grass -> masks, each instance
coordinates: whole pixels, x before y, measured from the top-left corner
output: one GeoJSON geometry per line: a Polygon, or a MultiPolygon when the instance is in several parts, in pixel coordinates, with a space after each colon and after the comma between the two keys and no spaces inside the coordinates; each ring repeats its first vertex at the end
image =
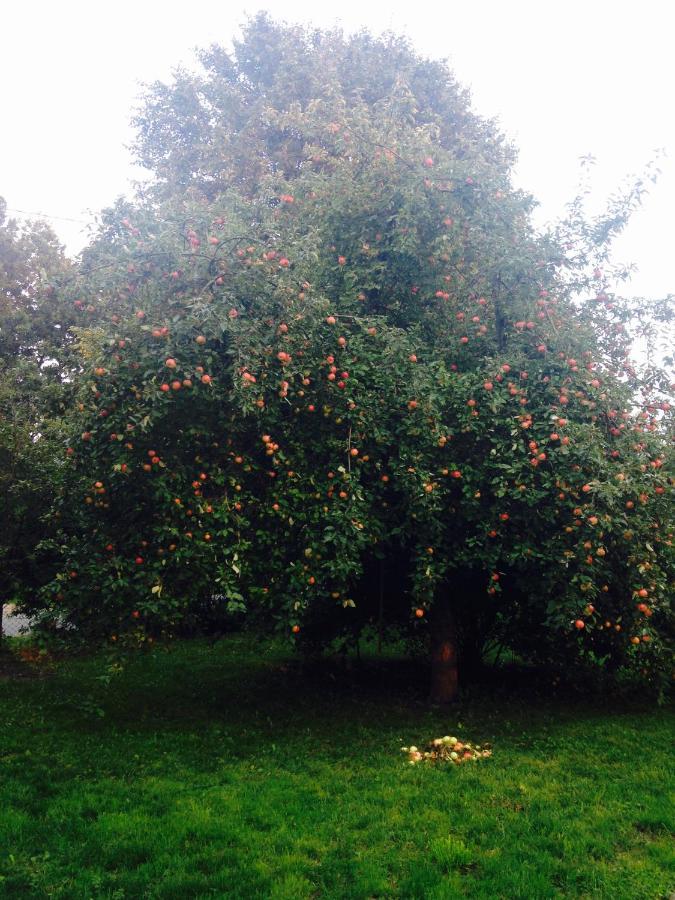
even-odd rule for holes
{"type": "Polygon", "coordinates": [[[661,898],[673,890],[671,763],[672,714],[662,709],[540,697],[506,685],[476,688],[450,713],[428,708],[414,672],[392,662],[364,680],[303,677],[289,661],[287,649],[236,635],[213,645],[202,641],[186,642],[136,658],[105,692],[95,679],[101,668],[95,659],[61,662],[48,678],[0,679],[0,897],[111,898],[385,898],[661,898]],[[494,744],[494,758],[450,770],[408,765],[399,747],[447,733],[494,744]],[[104,718],[91,710],[101,704],[104,718]]]}

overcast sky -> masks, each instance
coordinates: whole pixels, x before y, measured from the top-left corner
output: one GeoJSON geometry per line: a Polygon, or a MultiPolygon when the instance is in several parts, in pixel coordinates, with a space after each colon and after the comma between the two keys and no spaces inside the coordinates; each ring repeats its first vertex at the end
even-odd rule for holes
{"type": "Polygon", "coordinates": [[[293,0],[247,3],[206,0],[193,4],[171,0],[116,0],[110,3],[74,0],[4,4],[0,19],[0,191],[12,209],[51,214],[51,223],[72,253],[86,243],[86,224],[96,210],[112,202],[137,176],[127,147],[133,136],[128,122],[142,82],[169,78],[174,65],[194,63],[193,48],[216,42],[227,45],[248,13],[264,8],[276,17],[323,26],[339,24],[350,31],[364,26],[376,32],[388,29],[408,35],[418,50],[431,57],[447,58],[460,81],[471,89],[476,112],[499,119],[502,129],[521,149],[515,182],[539,198],[541,220],[556,218],[575,191],[579,157],[590,153],[597,158],[595,198],[598,202],[630,173],[639,171],[659,147],[666,151],[661,177],[617,246],[618,257],[640,267],[631,285],[636,294],[662,295],[675,291],[672,212],[675,207],[675,118],[673,111],[675,64],[668,2],[642,2],[493,0],[440,4],[343,0],[339,5],[293,0]]]}

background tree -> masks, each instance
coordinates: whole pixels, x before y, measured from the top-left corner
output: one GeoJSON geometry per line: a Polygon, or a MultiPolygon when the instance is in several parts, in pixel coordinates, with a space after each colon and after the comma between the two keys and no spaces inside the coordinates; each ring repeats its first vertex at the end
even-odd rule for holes
{"type": "Polygon", "coordinates": [[[516,156],[492,123],[475,115],[470,109],[468,95],[443,63],[420,58],[405,39],[390,34],[378,39],[365,32],[346,38],[341,31],[318,31],[276,22],[263,13],[252,18],[243,28],[241,39],[234,39],[232,53],[217,44],[199,54],[203,75],[177,70],[173,84],[155,83],[148,89],[144,103],[134,120],[138,134],[136,149],[138,161],[155,175],[155,195],[168,198],[187,191],[194,197],[214,200],[232,188],[246,196],[259,196],[259,181],[271,173],[290,181],[305,171],[308,165],[328,169],[352,137],[336,131],[312,128],[307,132],[311,112],[325,111],[326,123],[341,120],[334,115],[389,111],[391,125],[401,124],[433,134],[434,143],[479,167],[507,169],[516,156]]]}
{"type": "Polygon", "coordinates": [[[55,287],[69,274],[69,265],[55,235],[48,226],[38,221],[21,225],[6,217],[6,203],[0,197],[0,519],[3,524],[0,540],[0,597],[4,603],[30,593],[47,577],[36,561],[37,546],[47,527],[43,518],[50,506],[59,470],[63,468],[61,449],[63,443],[58,424],[65,407],[66,382],[71,371],[68,359],[70,312],[64,306],[55,287]]]}

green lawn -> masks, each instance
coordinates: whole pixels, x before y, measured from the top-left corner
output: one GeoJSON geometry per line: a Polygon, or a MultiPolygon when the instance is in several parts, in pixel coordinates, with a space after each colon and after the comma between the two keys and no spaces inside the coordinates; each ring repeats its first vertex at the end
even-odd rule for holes
{"type": "Polygon", "coordinates": [[[449,713],[429,709],[415,675],[393,664],[370,679],[302,678],[282,648],[235,636],[217,643],[188,642],[135,659],[105,694],[94,679],[99,670],[94,660],[62,663],[50,677],[0,680],[0,897],[81,898],[447,898],[661,898],[675,889],[673,866],[672,713],[657,709],[594,701],[555,700],[508,686],[476,689],[449,713]],[[408,765],[399,747],[448,733],[494,745],[493,759],[443,770],[408,765]],[[89,707],[100,704],[106,711],[101,719],[89,707]]]}

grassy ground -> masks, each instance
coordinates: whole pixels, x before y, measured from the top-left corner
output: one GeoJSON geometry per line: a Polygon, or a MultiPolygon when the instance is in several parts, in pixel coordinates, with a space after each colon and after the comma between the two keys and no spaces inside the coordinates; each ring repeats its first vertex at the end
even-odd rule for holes
{"type": "Polygon", "coordinates": [[[542,699],[507,686],[476,689],[451,713],[429,710],[417,680],[392,663],[376,677],[346,682],[321,675],[304,680],[281,649],[234,636],[218,643],[184,642],[168,653],[159,650],[134,661],[104,696],[94,679],[99,670],[94,661],[70,661],[45,678],[0,679],[0,897],[117,898],[452,898],[666,898],[675,886],[672,851],[673,801],[669,773],[673,718],[667,711],[589,702],[542,699]],[[493,759],[444,770],[408,765],[399,747],[447,733],[494,744],[493,759]],[[91,706],[104,706],[105,717],[98,717],[91,706]]]}

